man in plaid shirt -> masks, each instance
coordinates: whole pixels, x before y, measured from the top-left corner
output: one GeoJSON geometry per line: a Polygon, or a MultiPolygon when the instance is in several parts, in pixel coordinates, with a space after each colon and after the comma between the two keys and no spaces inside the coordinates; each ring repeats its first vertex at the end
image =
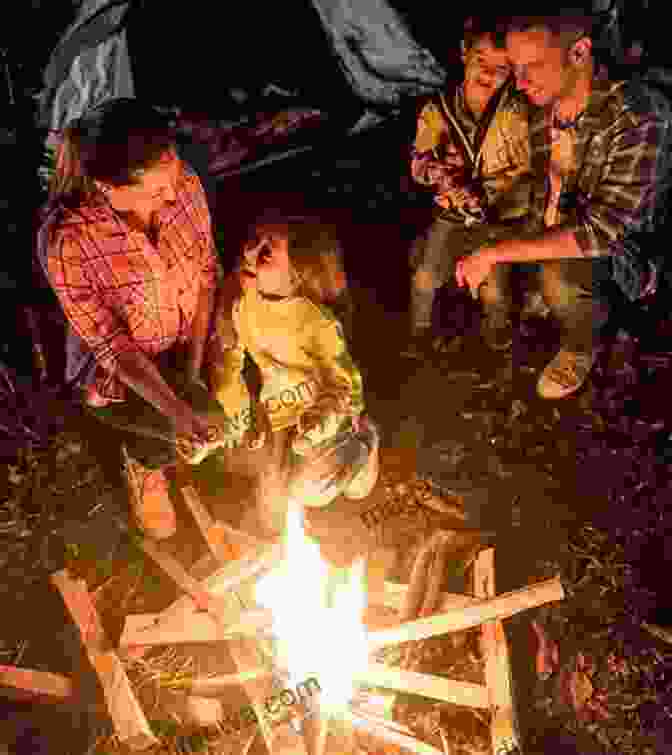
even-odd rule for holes
{"type": "Polygon", "coordinates": [[[613,81],[597,73],[592,51],[590,18],[571,11],[551,16],[528,16],[509,19],[505,41],[518,86],[534,106],[529,127],[534,176],[531,216],[525,235],[481,248],[458,264],[458,284],[477,291],[497,264],[540,262],[542,287],[546,302],[564,327],[564,338],[561,349],[539,378],[537,390],[543,398],[563,398],[580,389],[593,366],[599,337],[618,296],[635,301],[655,289],[661,251],[647,248],[669,179],[672,120],[670,104],[662,94],[638,81],[613,81]]]}

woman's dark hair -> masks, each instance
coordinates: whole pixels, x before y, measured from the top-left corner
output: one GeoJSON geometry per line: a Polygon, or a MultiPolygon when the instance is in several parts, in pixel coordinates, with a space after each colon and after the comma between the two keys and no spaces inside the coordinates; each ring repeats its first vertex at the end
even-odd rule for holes
{"type": "Polygon", "coordinates": [[[50,193],[51,198],[78,200],[95,192],[95,181],[100,181],[116,186],[132,184],[138,180],[137,175],[139,171],[154,166],[175,143],[175,135],[169,119],[150,105],[135,99],[124,98],[109,101],[89,110],[81,117],[72,122],[65,128],[50,193]]]}

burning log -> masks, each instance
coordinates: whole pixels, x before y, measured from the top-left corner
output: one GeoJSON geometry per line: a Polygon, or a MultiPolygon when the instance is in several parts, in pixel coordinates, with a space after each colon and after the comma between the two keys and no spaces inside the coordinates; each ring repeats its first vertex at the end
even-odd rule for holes
{"type": "Polygon", "coordinates": [[[82,641],[90,661],[97,674],[102,686],[108,711],[118,740],[135,750],[145,749],[158,743],[133,692],[120,660],[115,653],[111,651],[98,616],[87,589],[84,580],[73,579],[67,570],[62,570],[51,575],[50,580],[59,591],[80,632],[82,641]]]}
{"type": "Polygon", "coordinates": [[[73,688],[71,680],[59,674],[28,669],[11,666],[0,665],[0,696],[19,701],[44,702],[60,702],[69,701],[73,694],[73,688]]]}
{"type": "Polygon", "coordinates": [[[453,609],[447,612],[405,623],[395,629],[374,632],[369,635],[369,640],[372,651],[386,645],[419,640],[451,632],[457,632],[472,628],[488,621],[500,620],[537,606],[564,599],[564,591],[560,578],[556,577],[542,582],[458,609],[453,609]]]}
{"type": "MultiPolygon", "coordinates": [[[[491,705],[491,740],[494,753],[504,753],[514,750],[519,744],[513,698],[509,652],[502,620],[485,623],[481,626],[481,644],[485,665],[485,677],[491,705]]],[[[489,548],[480,552],[474,564],[474,593],[478,598],[493,598],[495,594],[495,580],[494,549],[489,548]]]]}
{"type": "Polygon", "coordinates": [[[489,698],[487,688],[482,685],[457,681],[449,679],[386,666],[380,663],[370,663],[367,669],[357,675],[358,681],[374,686],[380,686],[458,705],[487,710],[489,706],[489,698]]]}

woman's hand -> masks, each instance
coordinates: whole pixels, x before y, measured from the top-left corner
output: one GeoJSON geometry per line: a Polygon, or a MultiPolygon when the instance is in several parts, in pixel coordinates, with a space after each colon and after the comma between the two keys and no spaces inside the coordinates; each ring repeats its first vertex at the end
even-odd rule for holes
{"type": "Polygon", "coordinates": [[[468,286],[473,297],[477,299],[479,289],[491,272],[495,262],[491,249],[481,249],[466,257],[458,261],[456,269],[456,276],[458,287],[464,287],[468,286]]]}

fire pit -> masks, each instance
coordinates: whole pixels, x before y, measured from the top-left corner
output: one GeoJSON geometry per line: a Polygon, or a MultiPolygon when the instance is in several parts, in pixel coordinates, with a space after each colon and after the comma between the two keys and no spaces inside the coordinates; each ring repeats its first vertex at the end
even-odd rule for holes
{"type": "MultiPolygon", "coordinates": [[[[474,555],[471,571],[471,595],[443,592],[450,532],[438,531],[421,546],[407,584],[372,578],[372,556],[358,560],[344,570],[323,561],[318,545],[305,535],[300,506],[290,508],[285,535],[280,542],[264,543],[212,519],[192,488],[182,491],[211,552],[188,572],[156,543],[146,542],[143,549],[186,593],[161,613],[127,615],[118,651],[131,655],[152,647],[224,642],[238,672],[190,679],[186,687],[194,711],[200,699],[210,698],[214,704],[200,706],[216,719],[220,715],[216,699],[235,687],[243,689],[250,702],[241,718],[250,728],[244,751],[260,736],[269,755],[347,755],[351,753],[414,753],[444,755],[450,748],[441,734],[441,749],[420,739],[417,732],[391,718],[393,691],[473,711],[488,722],[493,755],[517,752],[520,745],[516,728],[507,645],[501,621],[523,610],[565,598],[559,577],[499,596],[495,593],[494,550],[487,547],[474,555]],[[477,628],[485,682],[461,681],[388,663],[380,650],[402,645],[406,651],[419,641],[477,628]]],[[[63,571],[52,578],[79,627],[91,661],[98,674],[118,741],[137,751],[157,743],[122,663],[105,638],[85,584],[63,571]]],[[[71,694],[71,686],[52,680],[62,696],[71,694]]]]}

